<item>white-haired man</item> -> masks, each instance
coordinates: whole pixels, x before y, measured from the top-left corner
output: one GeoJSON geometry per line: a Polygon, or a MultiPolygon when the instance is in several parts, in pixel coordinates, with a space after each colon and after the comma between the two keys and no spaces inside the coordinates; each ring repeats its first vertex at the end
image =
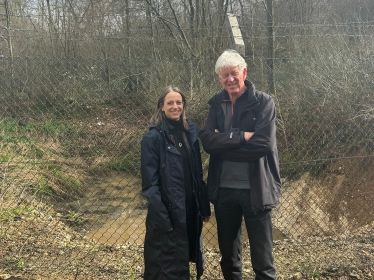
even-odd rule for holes
{"type": "Polygon", "coordinates": [[[199,135],[204,149],[210,156],[208,179],[208,197],[214,206],[217,223],[219,247],[222,256],[220,264],[225,280],[242,280],[242,254],[241,231],[242,218],[244,218],[250,244],[252,267],[256,276],[255,280],[266,279],[276,279],[272,249],[273,245],[271,211],[278,203],[281,185],[277,147],[276,143],[275,106],[271,97],[267,94],[255,90],[253,84],[246,80],[247,72],[247,65],[244,59],[234,50],[226,50],[217,60],[215,69],[223,90],[211,98],[209,102],[210,108],[206,122],[199,135]]]}

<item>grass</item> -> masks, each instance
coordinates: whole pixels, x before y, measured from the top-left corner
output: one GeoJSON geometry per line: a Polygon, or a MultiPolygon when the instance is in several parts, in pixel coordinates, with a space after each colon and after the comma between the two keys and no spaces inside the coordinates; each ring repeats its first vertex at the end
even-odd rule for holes
{"type": "Polygon", "coordinates": [[[109,170],[124,171],[135,174],[139,172],[140,168],[140,164],[139,160],[134,157],[129,156],[124,155],[126,156],[115,158],[113,158],[108,162],[107,167],[109,170]]]}
{"type": "Polygon", "coordinates": [[[68,205],[70,201],[81,199],[87,189],[91,184],[91,179],[96,179],[98,173],[110,171],[124,171],[139,175],[139,150],[141,131],[122,129],[122,124],[116,123],[109,127],[109,121],[102,121],[106,124],[98,127],[96,117],[91,119],[67,120],[54,117],[41,115],[39,119],[22,120],[9,118],[0,119],[0,220],[12,220],[17,217],[17,211],[26,211],[26,207],[21,209],[18,204],[25,205],[31,211],[40,208],[37,202],[42,202],[53,207],[62,214],[62,220],[69,225],[74,227],[83,225],[88,221],[83,215],[70,209],[68,205]],[[111,138],[113,131],[120,131],[115,137],[111,138]]]}
{"type": "Polygon", "coordinates": [[[73,166],[69,166],[66,162],[67,157],[62,152],[61,143],[58,139],[61,137],[71,140],[71,131],[74,127],[68,127],[60,121],[51,121],[47,119],[43,122],[38,122],[30,121],[26,123],[13,119],[4,119],[0,121],[0,133],[1,137],[0,148],[1,152],[0,157],[0,170],[4,177],[3,193],[11,186],[21,189],[26,189],[39,196],[63,195],[68,196],[76,193],[81,194],[83,188],[80,180],[83,176],[73,166]]]}

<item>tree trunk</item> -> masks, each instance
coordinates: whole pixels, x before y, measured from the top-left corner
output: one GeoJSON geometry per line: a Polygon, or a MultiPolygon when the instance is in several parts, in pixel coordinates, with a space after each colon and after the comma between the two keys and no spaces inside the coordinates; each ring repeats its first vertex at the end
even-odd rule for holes
{"type": "Polygon", "coordinates": [[[9,5],[8,0],[4,0],[5,11],[6,21],[6,27],[7,37],[8,49],[10,58],[10,62],[11,76],[13,79],[13,54],[12,39],[12,35],[10,31],[10,16],[9,5]]]}
{"type": "Polygon", "coordinates": [[[274,27],[273,6],[273,0],[268,0],[266,1],[267,5],[267,13],[268,35],[268,55],[267,62],[268,84],[268,90],[269,94],[275,92],[274,79],[274,32],[273,27],[274,27]]]}

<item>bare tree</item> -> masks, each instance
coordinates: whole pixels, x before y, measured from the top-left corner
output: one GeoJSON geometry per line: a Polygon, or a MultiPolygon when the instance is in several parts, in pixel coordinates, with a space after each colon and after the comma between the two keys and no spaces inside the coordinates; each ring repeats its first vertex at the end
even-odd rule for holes
{"type": "Polygon", "coordinates": [[[13,76],[13,54],[12,35],[10,27],[11,29],[10,11],[9,4],[8,0],[4,0],[5,15],[6,21],[6,25],[4,28],[6,31],[6,37],[7,38],[3,37],[7,42],[9,55],[10,57],[11,76],[12,78],[13,76]]]}

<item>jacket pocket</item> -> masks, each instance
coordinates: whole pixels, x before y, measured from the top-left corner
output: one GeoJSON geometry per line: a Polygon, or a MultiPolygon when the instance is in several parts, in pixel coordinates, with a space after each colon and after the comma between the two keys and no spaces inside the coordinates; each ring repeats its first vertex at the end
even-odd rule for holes
{"type": "Polygon", "coordinates": [[[255,130],[255,126],[257,119],[254,113],[254,111],[250,110],[252,111],[247,112],[247,113],[243,119],[243,126],[240,127],[240,130],[250,132],[254,132],[255,130]]]}

